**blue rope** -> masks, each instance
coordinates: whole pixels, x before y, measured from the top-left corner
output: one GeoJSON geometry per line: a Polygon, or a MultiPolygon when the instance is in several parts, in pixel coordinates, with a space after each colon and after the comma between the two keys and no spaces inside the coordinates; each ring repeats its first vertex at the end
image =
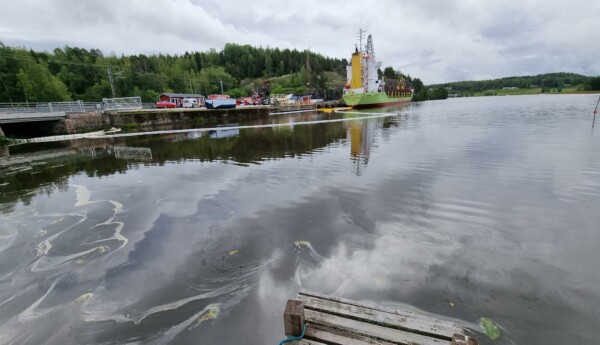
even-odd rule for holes
{"type": "Polygon", "coordinates": [[[302,339],[304,337],[307,325],[306,322],[303,327],[302,333],[300,336],[296,337],[292,337],[284,339],[278,344],[281,345],[285,343],[293,341],[302,339]]]}

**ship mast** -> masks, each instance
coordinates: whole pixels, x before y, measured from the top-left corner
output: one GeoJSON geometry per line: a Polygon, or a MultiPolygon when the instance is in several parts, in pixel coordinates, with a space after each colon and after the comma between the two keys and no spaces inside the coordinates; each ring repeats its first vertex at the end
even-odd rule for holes
{"type": "Polygon", "coordinates": [[[359,41],[359,51],[363,52],[363,44],[362,44],[364,36],[365,36],[366,32],[367,31],[360,28],[357,34],[357,38],[359,41]]]}
{"type": "Polygon", "coordinates": [[[363,75],[362,83],[365,89],[365,92],[375,92],[383,90],[383,83],[378,76],[377,69],[381,66],[381,62],[376,61],[375,58],[374,47],[372,37],[371,35],[368,35],[367,42],[363,56],[363,75]]]}
{"type": "Polygon", "coordinates": [[[370,59],[371,59],[375,60],[374,49],[373,44],[372,37],[373,36],[369,35],[367,40],[366,51],[366,55],[370,57],[370,59]]]}

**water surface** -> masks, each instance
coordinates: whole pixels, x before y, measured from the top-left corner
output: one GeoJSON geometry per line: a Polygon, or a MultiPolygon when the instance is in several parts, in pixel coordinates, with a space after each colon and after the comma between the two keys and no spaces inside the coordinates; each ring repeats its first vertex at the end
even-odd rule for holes
{"type": "Polygon", "coordinates": [[[390,308],[412,308],[457,322],[478,332],[478,319],[489,318],[499,326],[502,334],[495,342],[478,333],[481,344],[597,343],[600,320],[600,250],[600,138],[591,128],[591,112],[598,95],[543,95],[455,99],[412,104],[396,111],[330,115],[302,114],[272,117],[217,130],[10,147],[10,157],[0,159],[0,344],[276,344],[283,336],[282,313],[285,302],[301,288],[363,301],[374,301],[390,308]]]}

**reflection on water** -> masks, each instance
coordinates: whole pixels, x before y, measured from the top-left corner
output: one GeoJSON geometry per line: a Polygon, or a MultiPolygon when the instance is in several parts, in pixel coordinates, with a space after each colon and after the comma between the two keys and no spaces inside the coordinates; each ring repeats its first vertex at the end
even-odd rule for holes
{"type": "Polygon", "coordinates": [[[356,175],[360,176],[363,168],[367,166],[370,152],[375,140],[375,135],[377,127],[377,122],[368,120],[360,120],[358,121],[349,121],[346,126],[350,142],[351,154],[351,160],[354,161],[356,175]]]}
{"type": "Polygon", "coordinates": [[[115,156],[113,157],[118,158],[134,160],[152,161],[152,152],[150,148],[138,147],[114,146],[109,147],[103,147],[99,148],[93,147],[80,149],[78,153],[84,156],[96,157],[103,156],[115,156]]]}
{"type": "Polygon", "coordinates": [[[216,125],[207,130],[175,131],[154,135],[109,138],[20,147],[0,161],[0,340],[13,344],[124,343],[172,344],[274,344],[282,338],[281,315],[286,300],[303,288],[365,301],[376,301],[392,308],[401,306],[453,319],[476,330],[480,316],[493,320],[502,329],[498,344],[575,342],[595,343],[600,306],[599,279],[596,268],[600,198],[600,158],[596,153],[597,135],[589,131],[588,104],[595,97],[585,96],[512,97],[460,99],[411,105],[394,113],[325,114],[305,113],[272,116],[251,122],[216,125]]]}

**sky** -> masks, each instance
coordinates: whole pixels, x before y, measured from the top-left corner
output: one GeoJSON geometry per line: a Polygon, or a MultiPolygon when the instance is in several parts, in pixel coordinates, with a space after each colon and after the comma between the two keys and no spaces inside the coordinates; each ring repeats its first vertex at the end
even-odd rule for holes
{"type": "Polygon", "coordinates": [[[600,1],[583,0],[435,0],[342,0],[262,1],[216,0],[1,0],[3,9],[0,13],[0,41],[7,45],[49,51],[66,46],[103,50],[104,54],[148,54],[159,53],[182,54],[189,51],[221,50],[226,43],[249,44],[255,46],[309,50],[331,57],[349,59],[357,40],[357,31],[362,28],[372,35],[377,60],[430,84],[467,80],[478,80],[556,72],[570,72],[596,76],[600,74],[600,1]]]}

